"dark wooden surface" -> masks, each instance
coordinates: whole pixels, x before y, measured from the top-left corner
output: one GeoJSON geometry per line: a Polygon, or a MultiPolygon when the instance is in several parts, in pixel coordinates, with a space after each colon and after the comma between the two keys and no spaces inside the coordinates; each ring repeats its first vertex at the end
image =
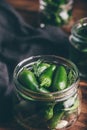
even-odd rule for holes
{"type": "MultiPolygon", "coordinates": [[[[20,13],[27,23],[32,24],[30,25],[36,26],[38,25],[39,15],[38,17],[39,5],[39,0],[5,0],[9,3],[20,13]]],[[[87,130],[87,83],[85,82],[80,82],[80,84],[82,95],[82,103],[81,114],[78,120],[73,127],[68,130],[87,130]]],[[[66,30],[71,31],[69,30],[72,25],[75,21],[79,19],[87,16],[87,0],[74,0],[73,11],[72,16],[73,14],[73,22],[71,21],[70,25],[67,26],[66,30]]],[[[10,122],[10,123],[0,125],[0,130],[23,130],[14,124],[10,122]]]]}

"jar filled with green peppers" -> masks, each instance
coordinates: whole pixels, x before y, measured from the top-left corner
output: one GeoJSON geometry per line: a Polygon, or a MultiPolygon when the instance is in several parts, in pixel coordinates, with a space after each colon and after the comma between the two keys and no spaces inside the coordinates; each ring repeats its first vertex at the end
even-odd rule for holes
{"type": "Polygon", "coordinates": [[[73,25],[73,26],[71,30],[71,34],[69,38],[70,42],[70,60],[72,60],[77,66],[79,70],[81,79],[87,80],[87,18],[83,18],[79,20],[73,25]]]}
{"type": "Polygon", "coordinates": [[[15,86],[14,89],[13,106],[14,110],[13,115],[14,113],[14,118],[20,125],[26,129],[39,130],[60,130],[64,128],[68,128],[74,124],[78,118],[80,114],[81,108],[81,93],[79,87],[79,75],[77,67],[70,61],[64,58],[52,55],[40,55],[38,56],[33,56],[22,61],[17,65],[14,71],[14,75],[13,78],[15,86]]]}
{"type": "Polygon", "coordinates": [[[63,26],[62,25],[68,24],[68,23],[72,16],[72,10],[73,4],[73,0],[39,0],[40,2],[40,26],[43,27],[46,25],[63,26]]]}

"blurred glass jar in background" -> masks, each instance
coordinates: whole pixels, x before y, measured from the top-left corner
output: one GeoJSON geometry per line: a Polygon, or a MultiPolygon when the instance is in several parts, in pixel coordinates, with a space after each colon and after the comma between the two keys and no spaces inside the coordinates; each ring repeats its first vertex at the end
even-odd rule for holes
{"type": "Polygon", "coordinates": [[[83,18],[81,19],[75,23],[71,30],[71,34],[69,38],[70,42],[70,60],[71,60],[77,65],[80,72],[80,75],[82,79],[87,79],[87,18],[83,18]]]}
{"type": "Polygon", "coordinates": [[[43,27],[46,25],[63,26],[61,25],[63,25],[68,23],[71,18],[72,14],[72,10],[73,0],[40,0],[40,26],[43,27]]]}

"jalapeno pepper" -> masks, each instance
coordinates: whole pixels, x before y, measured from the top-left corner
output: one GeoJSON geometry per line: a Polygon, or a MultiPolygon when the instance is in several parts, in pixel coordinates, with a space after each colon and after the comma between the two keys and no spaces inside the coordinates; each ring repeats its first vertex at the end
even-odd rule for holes
{"type": "Polygon", "coordinates": [[[19,82],[24,86],[29,89],[35,91],[37,91],[39,86],[37,81],[32,71],[29,70],[25,68],[19,73],[18,78],[19,82]]]}
{"type": "Polygon", "coordinates": [[[45,120],[48,120],[52,118],[53,116],[53,112],[54,104],[49,105],[49,102],[45,107],[43,111],[44,116],[45,120]]]}
{"type": "Polygon", "coordinates": [[[33,66],[34,73],[38,78],[43,72],[43,70],[44,72],[46,68],[47,69],[50,65],[50,64],[43,62],[41,61],[43,60],[38,60],[33,66]]]}
{"type": "Polygon", "coordinates": [[[48,121],[49,128],[51,129],[55,129],[55,128],[57,125],[61,120],[64,114],[64,111],[59,110],[58,112],[57,110],[56,114],[55,112],[52,118],[48,121]]]}
{"type": "Polygon", "coordinates": [[[52,78],[54,71],[56,68],[56,66],[54,65],[52,65],[44,71],[40,76],[39,78],[40,82],[40,86],[43,87],[43,86],[46,87],[50,87],[50,86],[52,82],[52,78]]]}
{"type": "Polygon", "coordinates": [[[44,88],[39,88],[39,85],[33,72],[29,70],[26,68],[25,68],[19,73],[18,78],[19,82],[24,86],[29,89],[33,91],[38,92],[48,93],[49,91],[44,88]]]}
{"type": "Polygon", "coordinates": [[[59,66],[56,71],[53,83],[52,87],[53,85],[53,90],[56,91],[65,89],[67,86],[67,74],[66,70],[64,66],[59,66]]]}

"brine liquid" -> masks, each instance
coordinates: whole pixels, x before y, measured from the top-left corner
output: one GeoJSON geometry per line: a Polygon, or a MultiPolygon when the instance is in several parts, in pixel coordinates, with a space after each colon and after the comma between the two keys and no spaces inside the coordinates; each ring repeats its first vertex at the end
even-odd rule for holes
{"type": "MultiPolygon", "coordinates": [[[[28,101],[24,99],[19,98],[21,97],[15,97],[19,99],[15,100],[17,101],[14,107],[14,113],[15,111],[14,115],[16,120],[20,125],[29,130],[51,130],[51,128],[49,128],[48,121],[46,120],[44,120],[42,111],[43,109],[44,104],[45,106],[45,102],[41,103],[43,102],[31,101],[31,100],[29,101],[28,99],[28,101]]],[[[75,106],[75,109],[65,109],[63,106],[64,112],[64,114],[62,118],[55,128],[54,129],[54,130],[58,130],[63,128],[67,128],[71,126],[75,123],[80,113],[79,111],[80,109],[79,103],[76,108],[75,106]]],[[[61,109],[60,104],[63,104],[69,105],[71,104],[68,104],[69,102],[69,100],[67,103],[67,104],[65,103],[63,102],[66,102],[67,100],[62,102],[57,103],[55,104],[59,106],[58,109],[62,110],[62,107],[61,109]]],[[[71,107],[74,105],[73,103],[75,103],[77,99],[78,103],[80,101],[79,97],[75,95],[75,99],[74,102],[72,103],[72,100],[70,101],[72,104],[71,107]]],[[[70,106],[66,107],[69,108],[69,107],[70,106]]],[[[72,97],[70,98],[72,99],[72,97]]]]}

